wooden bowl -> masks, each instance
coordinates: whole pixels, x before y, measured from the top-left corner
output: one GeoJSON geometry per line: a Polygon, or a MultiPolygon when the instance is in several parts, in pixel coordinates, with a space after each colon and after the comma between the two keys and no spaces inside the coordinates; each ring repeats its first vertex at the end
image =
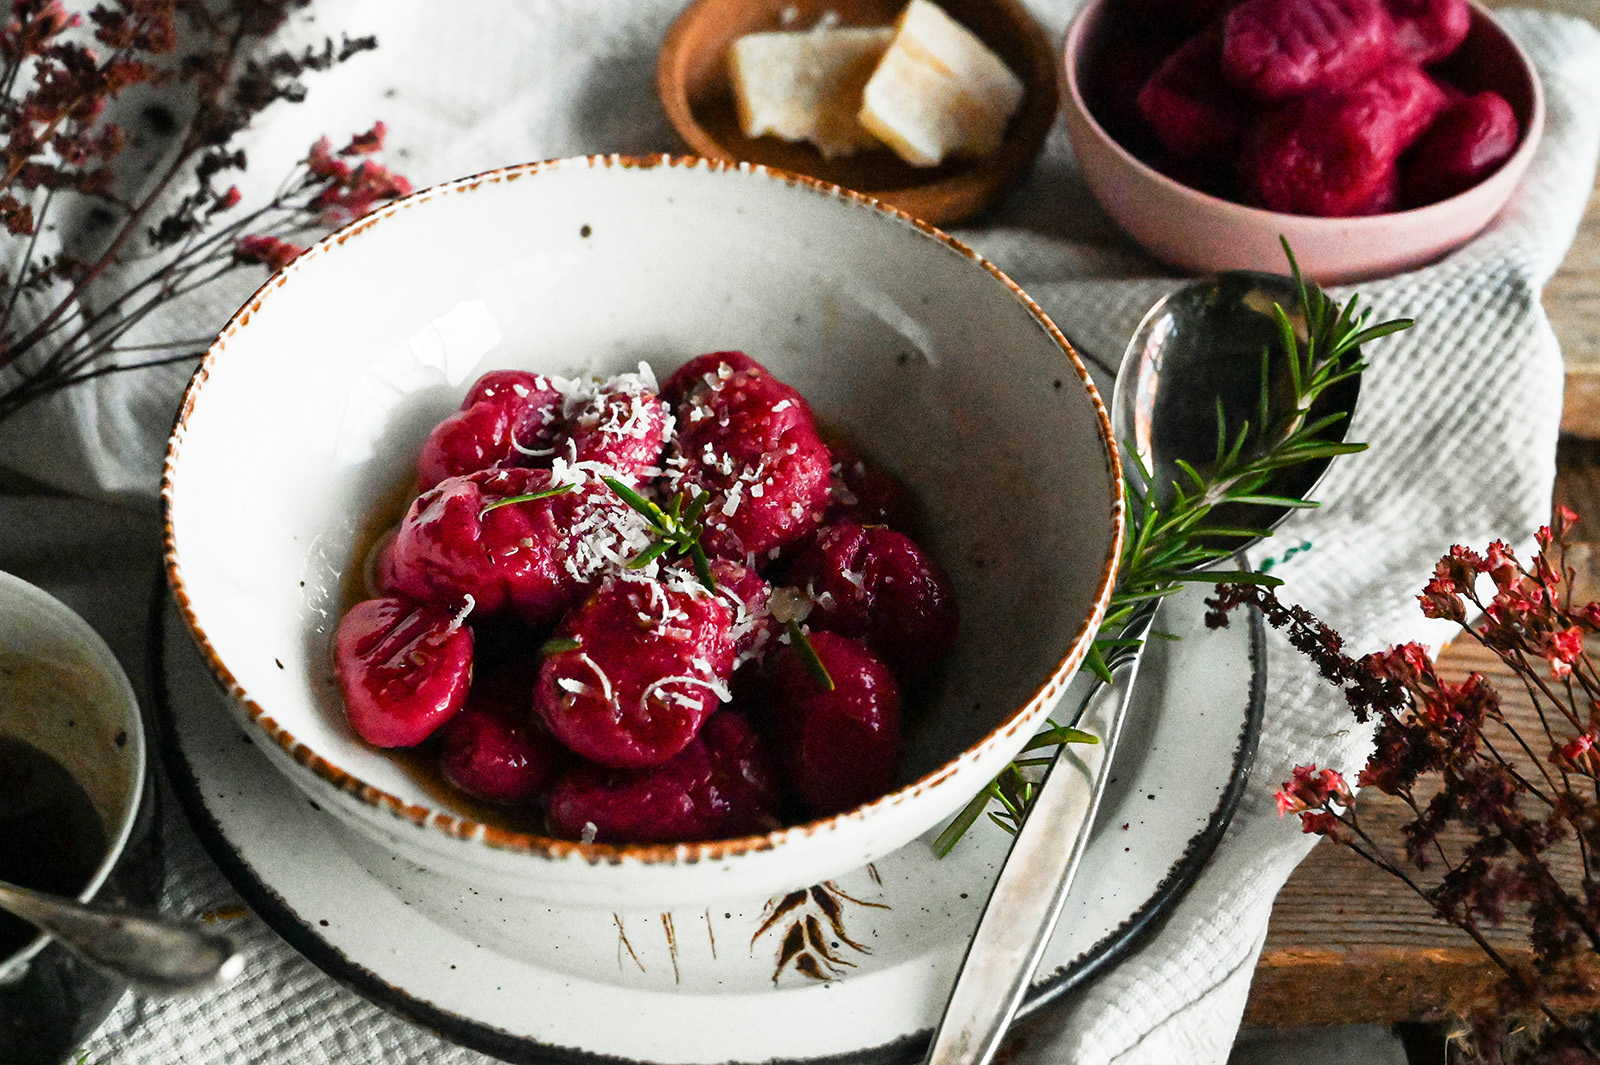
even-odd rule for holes
{"type": "Polygon", "coordinates": [[[1051,39],[1018,0],[938,0],[946,12],[980,38],[1025,83],[1025,94],[999,152],[980,158],[956,157],[934,167],[914,167],[885,147],[827,161],[811,144],[787,142],[773,136],[750,138],[742,132],[730,84],[726,55],[732,42],[746,33],[812,26],[830,10],[844,27],[892,25],[906,0],[695,0],[674,23],[661,47],[657,72],[658,92],[673,127],[696,154],[719,161],[755,163],[806,175],[861,192],[928,222],[946,224],[966,220],[992,204],[1034,159],[1054,120],[1060,96],[1059,63],[1051,39]]]}

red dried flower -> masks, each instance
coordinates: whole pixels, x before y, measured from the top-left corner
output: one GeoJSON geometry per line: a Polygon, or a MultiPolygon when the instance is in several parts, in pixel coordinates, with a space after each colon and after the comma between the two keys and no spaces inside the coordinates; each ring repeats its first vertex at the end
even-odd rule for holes
{"type": "Polygon", "coordinates": [[[382,149],[387,131],[386,124],[378,120],[369,131],[357,135],[338,153],[343,156],[372,154],[382,149]]]}
{"type": "Polygon", "coordinates": [[[23,204],[14,196],[7,194],[0,198],[0,220],[9,232],[15,235],[30,235],[34,233],[33,215],[31,205],[23,204]]]}
{"type": "Polygon", "coordinates": [[[1582,632],[1578,627],[1574,626],[1548,634],[1544,641],[1544,656],[1551,665],[1553,675],[1559,679],[1568,676],[1572,670],[1572,664],[1577,661],[1583,650],[1582,632]]]}
{"type": "Polygon", "coordinates": [[[1477,575],[1487,571],[1487,562],[1470,549],[1457,545],[1451,547],[1448,554],[1440,560],[1436,567],[1436,574],[1449,580],[1457,593],[1465,595],[1473,594],[1477,575]]]}
{"type": "Polygon", "coordinates": [[[1487,564],[1485,569],[1501,592],[1509,591],[1521,573],[1521,570],[1510,547],[1498,539],[1490,544],[1487,551],[1487,564]]]}
{"type": "Polygon", "coordinates": [[[1565,539],[1578,520],[1577,514],[1565,505],[1557,505],[1553,529],[1548,525],[1540,528],[1535,535],[1541,551],[1549,549],[1553,543],[1565,539]]]}
{"type": "Polygon", "coordinates": [[[1565,768],[1576,768],[1583,762],[1589,761],[1588,756],[1595,746],[1595,738],[1591,733],[1585,732],[1580,734],[1561,746],[1553,749],[1549,757],[1551,762],[1565,768]]]}
{"type": "Polygon", "coordinates": [[[1342,830],[1344,825],[1335,814],[1325,811],[1307,811],[1300,814],[1303,833],[1320,835],[1338,840],[1345,838],[1346,834],[1342,830]]]}
{"type": "Polygon", "coordinates": [[[1466,617],[1465,605],[1454,581],[1447,575],[1441,572],[1438,571],[1418,597],[1423,614],[1428,617],[1463,622],[1466,617]]]}
{"type": "Polygon", "coordinates": [[[1325,808],[1331,800],[1347,806],[1352,797],[1348,784],[1338,772],[1329,768],[1320,769],[1313,764],[1294,767],[1290,778],[1275,795],[1279,814],[1299,813],[1309,809],[1325,808]]]}
{"type": "Polygon", "coordinates": [[[1437,684],[1437,679],[1432,662],[1426,649],[1416,642],[1393,647],[1385,651],[1373,653],[1362,660],[1365,665],[1379,675],[1404,685],[1437,684]]]}
{"type": "Polygon", "coordinates": [[[237,260],[260,263],[275,271],[282,269],[307,249],[279,238],[267,235],[251,235],[240,239],[235,246],[234,254],[237,260]]]}
{"type": "Polygon", "coordinates": [[[305,162],[311,173],[320,178],[328,179],[341,184],[349,180],[352,168],[333,154],[330,140],[326,135],[314,143],[305,162]]]}
{"type": "MultiPolygon", "coordinates": [[[[326,180],[325,187],[311,200],[311,207],[318,212],[324,224],[331,226],[342,225],[369,212],[377,203],[408,194],[413,190],[409,181],[376,161],[366,159],[353,169],[330,154],[326,137],[313,146],[313,154],[306,162],[313,174],[326,180]]],[[[380,122],[372,131],[356,139],[352,144],[381,142],[383,131],[380,122]]]]}
{"type": "MultiPolygon", "coordinates": [[[[1583,1035],[1547,1006],[1550,993],[1576,986],[1600,954],[1600,763],[1600,678],[1585,655],[1585,631],[1600,631],[1600,604],[1565,605],[1559,590],[1573,514],[1563,508],[1539,535],[1540,555],[1524,568],[1504,542],[1495,541],[1482,558],[1458,545],[1440,561],[1418,600],[1424,616],[1451,619],[1495,654],[1533,700],[1531,724],[1502,709],[1497,689],[1479,672],[1457,685],[1442,680],[1424,648],[1412,642],[1351,661],[1315,619],[1256,586],[1225,586],[1209,604],[1219,613],[1252,602],[1346,692],[1358,721],[1377,718],[1373,750],[1357,781],[1403,799],[1414,815],[1393,840],[1380,839],[1363,827],[1342,783],[1316,767],[1301,767],[1275,796],[1280,814],[1297,813],[1306,831],[1328,836],[1402,879],[1448,921],[1474,937],[1507,972],[1497,992],[1505,1009],[1539,1009],[1564,1047],[1583,1045],[1583,1035]],[[1510,962],[1477,931],[1480,923],[1498,924],[1512,916],[1525,923],[1532,966],[1510,962]],[[1488,604],[1480,602],[1474,584],[1486,573],[1497,590],[1488,604]],[[1465,626],[1469,603],[1488,618],[1476,631],[1465,626]],[[1544,675],[1547,666],[1563,684],[1551,685],[1544,675]]],[[[1493,1049],[1504,1018],[1489,1013],[1473,1019],[1485,1048],[1493,1049]]]]}
{"type": "MultiPolygon", "coordinates": [[[[362,210],[410,185],[369,159],[365,174],[335,156],[324,141],[272,200],[252,211],[223,215],[242,201],[237,187],[217,192],[218,176],[246,162],[231,140],[272,103],[304,98],[302,78],[376,45],[370,38],[344,39],[293,51],[271,49],[264,39],[311,0],[135,0],[84,4],[93,34],[70,32],[84,23],[59,0],[11,0],[0,20],[0,60],[13,75],[0,80],[0,233],[16,241],[0,286],[0,306],[28,311],[0,316],[0,419],[56,389],[118,370],[190,359],[200,354],[189,340],[126,346],[130,326],[177,293],[210,283],[233,267],[261,264],[278,269],[301,251],[297,238],[319,226],[319,210],[310,204],[330,183],[358,190],[362,210]],[[105,115],[135,86],[170,87],[186,106],[169,110],[160,94],[118,113],[137,117],[140,134],[161,150],[140,153],[137,162],[149,172],[118,172],[129,136],[105,115]],[[50,210],[73,210],[101,225],[94,241],[69,243],[69,251],[45,256],[29,237],[53,225],[50,210]]],[[[371,155],[384,141],[382,123],[350,140],[352,154],[371,155]]]]}

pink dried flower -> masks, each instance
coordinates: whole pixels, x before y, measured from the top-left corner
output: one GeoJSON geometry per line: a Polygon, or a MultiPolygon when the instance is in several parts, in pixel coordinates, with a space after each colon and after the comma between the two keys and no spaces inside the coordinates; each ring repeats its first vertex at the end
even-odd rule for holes
{"type": "Polygon", "coordinates": [[[1568,676],[1572,670],[1572,664],[1577,661],[1583,650],[1583,639],[1581,630],[1576,625],[1547,635],[1544,645],[1544,656],[1551,665],[1553,675],[1558,679],[1568,676]]]}
{"type": "MultiPolygon", "coordinates": [[[[1493,542],[1482,557],[1458,545],[1442,558],[1419,598],[1423,615],[1450,619],[1495,655],[1534,704],[1520,720],[1482,673],[1472,673],[1460,684],[1444,681],[1421,645],[1405,644],[1352,661],[1315,618],[1257,586],[1224,585],[1209,603],[1219,614],[1251,602],[1345,692],[1358,721],[1377,719],[1373,749],[1357,781],[1402,799],[1413,814],[1392,840],[1364,827],[1342,784],[1315,767],[1299,767],[1275,797],[1281,814],[1298,813],[1306,831],[1326,835],[1399,878],[1443,918],[1477,940],[1507,975],[1497,989],[1503,1007],[1539,1011],[1562,1046],[1586,1045],[1582,1034],[1549,1006],[1550,995],[1584,983],[1600,953],[1600,680],[1585,654],[1585,631],[1600,631],[1600,603],[1566,604],[1557,589],[1571,584],[1564,562],[1574,515],[1563,508],[1537,537],[1541,554],[1524,568],[1504,541],[1493,542]],[[1481,937],[1480,924],[1498,924],[1514,917],[1526,928],[1531,965],[1509,959],[1481,937]],[[1496,594],[1484,605],[1473,587],[1482,573],[1492,578],[1496,594]],[[1465,624],[1469,606],[1483,609],[1488,620],[1475,631],[1465,624]],[[1547,666],[1563,684],[1546,680],[1547,666]]],[[[1486,1014],[1472,1019],[1482,1047],[1492,1049],[1505,1017],[1486,1014]]],[[[1600,1050],[1588,1045],[1589,1060],[1600,1060],[1600,1050]]]]}
{"type": "MultiPolygon", "coordinates": [[[[326,154],[326,137],[318,143],[323,149],[323,156],[343,171],[329,171],[318,175],[328,179],[326,186],[311,200],[311,207],[319,213],[324,223],[331,226],[342,225],[369,212],[377,203],[409,194],[412,190],[411,182],[376,161],[366,159],[353,169],[326,154]]],[[[307,162],[317,174],[317,164],[315,158],[307,162]]]]}
{"type": "MultiPolygon", "coordinates": [[[[129,327],[171,298],[252,263],[279,268],[300,252],[299,236],[318,226],[318,210],[309,205],[327,184],[360,185],[369,205],[404,181],[379,170],[360,176],[324,142],[272,200],[237,217],[223,214],[241,203],[239,190],[218,177],[245,167],[245,155],[232,143],[268,106],[305,97],[304,78],[375,46],[371,38],[348,38],[290,50],[268,44],[267,38],[311,0],[125,0],[67,5],[59,0],[10,0],[0,15],[0,58],[12,75],[0,81],[0,240],[11,239],[8,270],[0,278],[0,308],[28,308],[28,314],[0,313],[0,420],[55,390],[111,372],[192,359],[200,354],[192,340],[131,344],[129,327]],[[169,150],[124,158],[129,136],[107,117],[128,90],[143,86],[171,90],[116,112],[138,116],[142,131],[163,139],[169,150]],[[53,210],[109,219],[104,232],[50,255],[30,237],[57,224],[53,210]],[[127,198],[136,189],[161,190],[169,195],[127,198]],[[167,109],[167,96],[185,101],[181,109],[167,109]]],[[[382,124],[350,141],[356,154],[368,155],[382,145],[382,124]]]]}
{"type": "Polygon", "coordinates": [[[1487,564],[1485,569],[1501,592],[1509,591],[1520,574],[1521,570],[1510,547],[1498,539],[1490,544],[1487,551],[1487,564]]]}
{"type": "Polygon", "coordinates": [[[1551,762],[1564,767],[1576,767],[1594,748],[1595,740],[1592,734],[1585,732],[1572,739],[1565,744],[1553,749],[1550,756],[1551,762]]]}
{"type": "Polygon", "coordinates": [[[352,168],[333,154],[330,139],[324,136],[314,143],[306,160],[306,164],[311,173],[317,177],[327,179],[342,184],[350,179],[352,168]]]}
{"type": "Polygon", "coordinates": [[[267,235],[250,235],[238,241],[235,247],[234,255],[239,260],[264,264],[274,271],[282,269],[307,249],[282,239],[267,235]]]}
{"type": "Polygon", "coordinates": [[[1552,544],[1565,539],[1578,520],[1577,514],[1565,505],[1557,505],[1553,525],[1542,526],[1535,535],[1541,551],[1548,550],[1552,544]]]}
{"type": "Polygon", "coordinates": [[[342,149],[339,154],[344,156],[372,154],[382,149],[387,131],[386,123],[378,120],[371,129],[365,133],[354,136],[348,145],[342,149]]]}
{"type": "Polygon", "coordinates": [[[1463,622],[1466,617],[1465,606],[1460,593],[1454,581],[1446,573],[1437,572],[1418,597],[1423,614],[1428,617],[1463,622]]]}
{"type": "Polygon", "coordinates": [[[1352,796],[1347,783],[1337,771],[1326,768],[1320,769],[1314,764],[1294,767],[1291,777],[1275,795],[1279,815],[1326,807],[1330,801],[1336,801],[1342,805],[1348,805],[1352,796]]]}
{"type": "Polygon", "coordinates": [[[13,4],[13,17],[0,31],[0,53],[10,60],[43,53],[53,39],[66,30],[81,25],[81,15],[67,13],[60,0],[52,0],[42,3],[37,0],[19,0],[13,4]]]}

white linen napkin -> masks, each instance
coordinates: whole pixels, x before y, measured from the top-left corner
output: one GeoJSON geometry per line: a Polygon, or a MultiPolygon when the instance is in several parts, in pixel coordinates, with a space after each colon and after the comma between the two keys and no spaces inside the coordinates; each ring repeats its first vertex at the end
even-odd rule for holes
{"type": "MultiPolygon", "coordinates": [[[[1336,463],[1320,494],[1327,505],[1283,527],[1266,551],[1309,545],[1275,570],[1289,581],[1284,598],[1305,604],[1342,630],[1356,651],[1439,634],[1417,614],[1413,597],[1450,543],[1526,542],[1548,508],[1564,370],[1538,295],[1570,244],[1592,184],[1600,136],[1600,31],[1576,19],[1518,11],[1502,17],[1539,66],[1549,111],[1543,144],[1512,204],[1487,234],[1428,269],[1359,287],[1381,316],[1416,316],[1419,328],[1375,346],[1352,436],[1372,443],[1371,451],[1336,463]]],[[[419,185],[525,160],[594,152],[644,153],[677,147],[653,94],[655,52],[680,0],[484,0],[442,8],[424,0],[320,0],[310,34],[377,33],[381,48],[315,80],[308,104],[275,111],[251,145],[250,185],[266,189],[324,131],[336,139],[384,118],[391,130],[391,161],[419,185]]],[[[1280,640],[1270,655],[1272,683],[1254,777],[1228,834],[1194,889],[1152,940],[1084,991],[1023,1025],[1014,1062],[1221,1063],[1236,1032],[1273,896],[1312,842],[1276,816],[1270,793],[1297,762],[1355,768],[1366,753],[1335,692],[1323,686],[1280,640]]],[[[123,1002],[86,1051],[102,1065],[332,1065],[487,1062],[366,1003],[327,978],[252,918],[235,926],[254,960],[251,980],[201,997],[123,1002]]],[[[1020,282],[1088,355],[1113,362],[1145,306],[1178,283],[1116,234],[1077,176],[1059,128],[1023,184],[983,224],[958,232],[1020,282]]],[[[114,377],[47,402],[0,427],[0,462],[81,495],[148,501],[156,489],[164,439],[185,375],[169,371],[114,377]]],[[[238,902],[176,816],[168,816],[171,910],[201,913],[238,902]]],[[[240,290],[169,309],[147,328],[193,337],[216,329],[247,293],[240,290]]],[[[14,504],[1,504],[0,567],[33,548],[14,504]]],[[[1059,40],[1074,0],[1030,0],[1035,15],[1059,40]]],[[[127,535],[116,512],[84,513],[111,543],[127,535]]],[[[95,555],[80,545],[66,556],[87,565],[95,555]]],[[[145,521],[152,561],[155,527],[145,521]]]]}

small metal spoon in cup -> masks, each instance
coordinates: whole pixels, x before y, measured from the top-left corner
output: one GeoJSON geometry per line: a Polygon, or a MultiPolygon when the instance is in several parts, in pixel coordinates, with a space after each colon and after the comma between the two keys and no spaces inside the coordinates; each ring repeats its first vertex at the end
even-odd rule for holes
{"type": "MultiPolygon", "coordinates": [[[[1090,835],[1121,730],[1140,657],[1136,651],[1113,664],[1114,683],[1095,686],[1073,722],[1091,724],[1102,742],[1085,748],[1062,745],[1050,767],[993,888],[925,1060],[926,1065],[981,1065],[990,1061],[1025,994],[1056,923],[1090,835]]],[[[1183,459],[1205,474],[1216,449],[1218,399],[1230,426],[1255,417],[1261,401],[1261,348],[1279,344],[1279,328],[1270,310],[1275,302],[1303,329],[1298,287],[1286,276],[1239,271],[1193,283],[1156,302],[1139,325],[1119,364],[1113,399],[1114,433],[1152,473],[1151,489],[1164,507],[1183,459]]],[[[1359,375],[1329,387],[1311,408],[1311,419],[1341,411],[1347,416],[1322,436],[1342,440],[1359,395],[1359,375]]],[[[1269,487],[1273,496],[1305,500],[1332,459],[1323,459],[1284,469],[1269,487]]],[[[1246,515],[1213,509],[1214,524],[1272,529],[1291,509],[1243,504],[1246,515]]],[[[1294,387],[1279,357],[1267,386],[1269,408],[1293,401],[1294,387]]],[[[1129,620],[1120,636],[1143,642],[1157,612],[1153,601],[1129,620]]],[[[1238,553],[1257,541],[1236,539],[1227,544],[1238,553]]]]}
{"type": "Polygon", "coordinates": [[[0,908],[26,920],[94,966],[151,993],[178,993],[232,980],[243,968],[243,957],[227,937],[181,923],[111,910],[0,881],[0,908]]]}

